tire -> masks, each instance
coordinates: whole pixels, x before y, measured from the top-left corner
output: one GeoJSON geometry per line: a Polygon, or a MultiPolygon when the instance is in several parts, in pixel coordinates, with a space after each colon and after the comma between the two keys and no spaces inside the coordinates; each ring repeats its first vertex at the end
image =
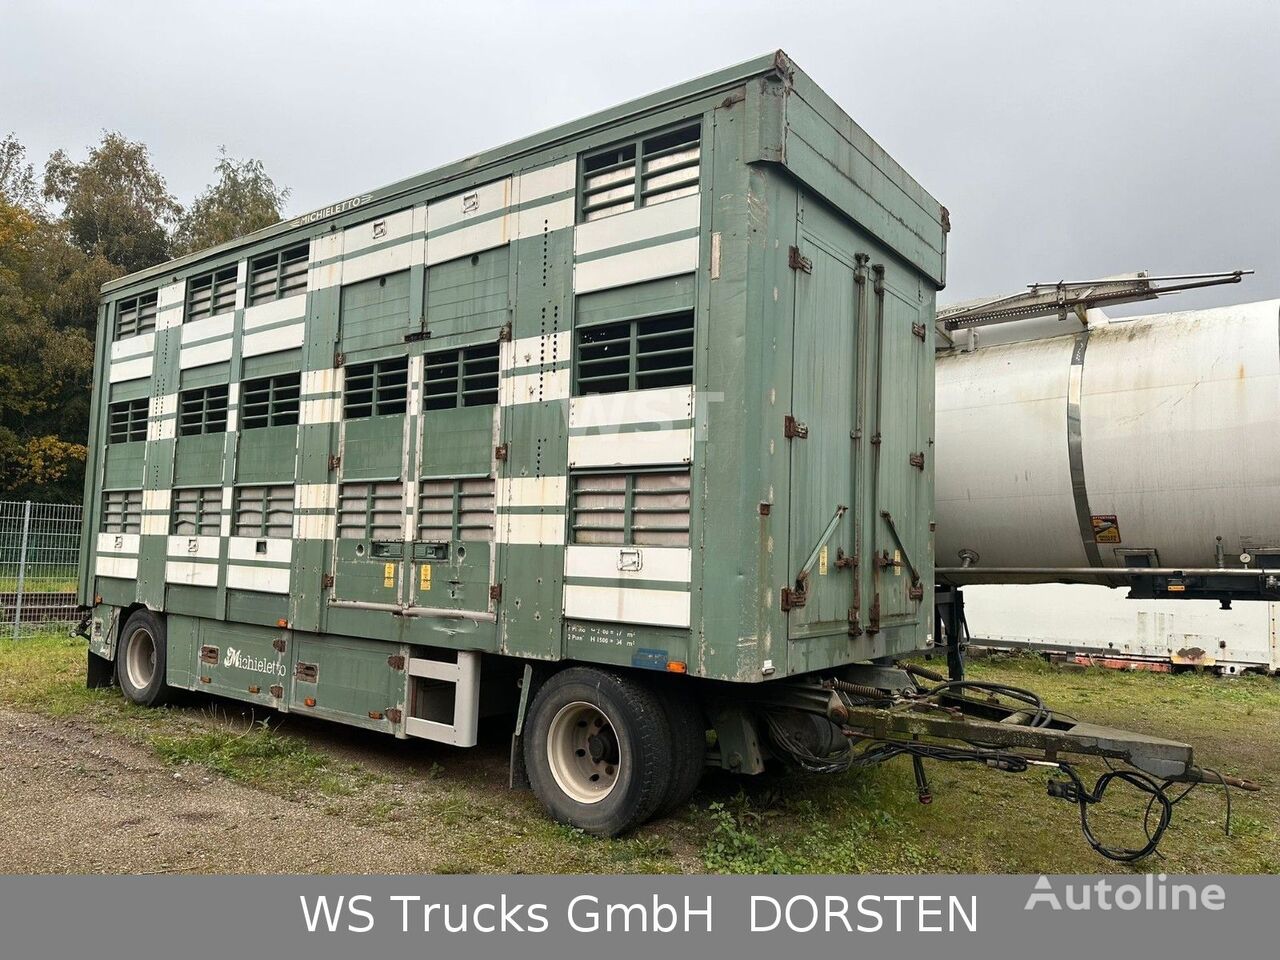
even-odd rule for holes
{"type": "Polygon", "coordinates": [[[669,792],[672,776],[673,749],[670,728],[660,699],[652,690],[625,676],[598,668],[572,667],[555,674],[544,683],[535,696],[525,724],[524,756],[529,782],[536,796],[553,818],[596,836],[609,837],[624,833],[650,818],[669,792]]]}
{"type": "Polygon", "coordinates": [[[672,737],[672,776],[670,785],[655,814],[659,818],[668,816],[689,802],[701,781],[706,761],[706,733],[708,726],[699,703],[691,697],[688,689],[678,689],[675,684],[667,684],[659,692],[672,737]]]}
{"type": "Polygon", "coordinates": [[[167,637],[163,619],[149,610],[139,609],[130,616],[122,629],[116,652],[116,672],[119,685],[126,698],[133,703],[150,707],[162,705],[171,699],[172,691],[166,682],[167,658],[167,637]]]}

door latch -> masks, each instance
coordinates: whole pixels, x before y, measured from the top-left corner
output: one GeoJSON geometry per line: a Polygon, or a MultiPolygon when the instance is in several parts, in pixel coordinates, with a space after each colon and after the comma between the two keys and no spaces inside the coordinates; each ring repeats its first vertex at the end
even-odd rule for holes
{"type": "Polygon", "coordinates": [[[809,258],[802,256],[797,246],[790,246],[788,254],[788,264],[790,268],[811,275],[813,267],[812,262],[809,258]]]}
{"type": "Polygon", "coordinates": [[[800,422],[791,414],[784,415],[784,437],[788,439],[806,439],[808,436],[808,429],[807,424],[800,422]]]}

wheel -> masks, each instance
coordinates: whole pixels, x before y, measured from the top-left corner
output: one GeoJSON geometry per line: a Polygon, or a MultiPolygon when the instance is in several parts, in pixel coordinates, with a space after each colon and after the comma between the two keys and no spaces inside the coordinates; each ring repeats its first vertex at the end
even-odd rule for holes
{"type": "Polygon", "coordinates": [[[524,755],[529,782],[536,796],[553,818],[598,836],[617,836],[650,818],[666,796],[671,783],[673,759],[672,738],[665,712],[657,694],[628,677],[596,668],[574,666],[548,678],[534,697],[525,726],[524,755]]]}
{"type": "Polygon", "coordinates": [[[128,618],[122,630],[116,653],[116,669],[118,682],[126,698],[134,703],[146,706],[157,706],[169,701],[172,691],[166,684],[167,639],[163,620],[151,611],[143,609],[137,611],[128,618]]]}
{"type": "Polygon", "coordinates": [[[656,812],[656,817],[666,817],[689,802],[702,778],[706,761],[706,733],[708,726],[699,703],[691,697],[687,689],[678,689],[674,683],[663,687],[659,693],[672,737],[672,776],[670,785],[656,812]]]}

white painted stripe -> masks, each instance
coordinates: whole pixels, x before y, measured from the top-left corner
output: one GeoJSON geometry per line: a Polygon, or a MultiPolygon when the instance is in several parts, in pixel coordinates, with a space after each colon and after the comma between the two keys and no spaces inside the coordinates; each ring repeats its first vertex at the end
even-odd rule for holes
{"type": "Polygon", "coordinates": [[[228,546],[228,558],[233,561],[252,561],[285,563],[291,561],[292,551],[292,539],[275,537],[261,538],[236,536],[230,538],[228,546]],[[262,552],[259,552],[259,545],[262,545],[262,552]]]}
{"type": "Polygon", "coordinates": [[[181,343],[185,346],[232,335],[234,325],[234,312],[229,312],[187,323],[182,326],[181,343]]]}
{"type": "Polygon", "coordinates": [[[162,420],[150,420],[148,423],[146,441],[151,442],[175,438],[176,419],[171,418],[162,420]]]}
{"type": "Polygon", "coordinates": [[[161,332],[182,326],[184,313],[183,304],[180,303],[169,307],[160,307],[157,312],[156,321],[156,331],[161,332]]]}
{"type": "Polygon", "coordinates": [[[546,476],[542,477],[509,477],[499,478],[497,482],[497,503],[500,508],[508,508],[542,506],[563,507],[566,501],[567,481],[566,476],[546,476]]]}
{"type": "Polygon", "coordinates": [[[192,561],[183,561],[167,560],[165,570],[165,582],[187,585],[214,587],[218,585],[219,566],[215,563],[203,563],[192,561]]]}
{"type": "Polygon", "coordinates": [[[510,406],[524,403],[556,401],[569,398],[570,389],[570,370],[566,368],[540,373],[520,374],[500,379],[499,405],[510,406]]]}
{"type": "Polygon", "coordinates": [[[172,490],[168,489],[142,490],[142,511],[160,511],[167,512],[170,507],[172,490]]]}
{"type": "Polygon", "coordinates": [[[336,535],[336,517],[331,514],[327,515],[317,514],[296,514],[294,520],[294,539],[333,541],[336,535]]]}
{"type": "Polygon", "coordinates": [[[308,278],[308,291],[317,290],[339,285],[342,277],[342,265],[341,261],[343,238],[341,234],[333,233],[314,238],[311,243],[311,254],[308,278]],[[333,261],[322,266],[318,265],[323,261],[333,261]]]}
{"type": "Polygon", "coordinates": [[[690,623],[690,594],[685,591],[566,584],[564,588],[564,612],[566,617],[613,622],[679,627],[688,627],[690,623]]]}
{"type": "Polygon", "coordinates": [[[151,376],[153,366],[153,357],[148,355],[129,360],[113,362],[110,369],[109,382],[114,383],[123,382],[151,376]]]}
{"type": "Polygon", "coordinates": [[[575,189],[577,164],[574,160],[566,160],[559,163],[523,172],[517,178],[516,201],[522,204],[575,189]]]}
{"type": "Polygon", "coordinates": [[[95,571],[96,576],[111,577],[133,580],[137,580],[138,561],[136,557],[100,556],[96,560],[95,571]]]}
{"type": "MultiPolygon", "coordinates": [[[[512,202],[512,181],[510,176],[502,179],[464,191],[431,203],[427,206],[428,255],[433,241],[430,235],[444,228],[509,208],[512,202]]],[[[500,221],[507,218],[494,218],[500,221]]]]}
{"type": "Polygon", "coordinates": [[[247,294],[248,264],[248,260],[240,260],[237,264],[237,284],[235,300],[235,310],[243,310],[246,305],[247,294]]]}
{"type": "Polygon", "coordinates": [[[231,531],[231,518],[230,514],[224,514],[220,520],[220,534],[223,538],[229,536],[231,531]]]}
{"type": "Polygon", "coordinates": [[[566,518],[564,514],[505,514],[497,519],[495,535],[496,542],[510,544],[547,544],[556,545],[564,543],[566,518]]]}
{"type": "Polygon", "coordinates": [[[575,218],[575,198],[569,197],[564,199],[518,211],[516,215],[515,235],[517,239],[532,237],[572,226],[575,218]]]}
{"type": "Polygon", "coordinates": [[[157,303],[159,311],[169,307],[183,307],[185,300],[185,281],[181,280],[161,287],[157,290],[157,303]]]}
{"type": "Polygon", "coordinates": [[[326,423],[336,423],[341,419],[342,407],[342,402],[340,398],[302,399],[300,406],[300,424],[307,425],[326,423]]]}
{"type": "Polygon", "coordinates": [[[234,435],[238,430],[238,411],[237,407],[229,403],[227,414],[227,432],[234,435]]]}
{"type": "Polygon", "coordinates": [[[694,272],[698,265],[699,237],[692,237],[656,246],[647,247],[595,260],[576,263],[574,267],[574,291],[579,294],[636,283],[648,280],[694,272]]]}
{"type": "Polygon", "coordinates": [[[154,349],[155,334],[152,330],[140,335],[128,337],[113,342],[111,348],[111,361],[116,361],[152,353],[154,349]]]}
{"type": "Polygon", "coordinates": [[[407,269],[412,265],[423,261],[421,244],[406,241],[393,246],[344,260],[342,271],[342,283],[345,285],[407,269]]]}
{"type": "Polygon", "coordinates": [[[427,240],[425,262],[429,266],[505,245],[511,240],[508,231],[510,217],[505,215],[435,236],[429,236],[427,240]]]}
{"type": "Polygon", "coordinates": [[[138,533],[118,533],[100,532],[97,537],[96,551],[101,554],[135,554],[139,553],[140,538],[138,533]]]}
{"type": "Polygon", "coordinates": [[[555,363],[560,360],[569,360],[572,341],[571,331],[562,331],[557,333],[521,338],[500,343],[500,372],[508,372],[514,369],[555,363]]]}
{"type": "Polygon", "coordinates": [[[141,519],[140,528],[142,536],[161,536],[168,534],[169,524],[169,518],[167,514],[152,514],[144,513],[141,519]]]}
{"type": "Polygon", "coordinates": [[[232,348],[232,339],[225,339],[182,349],[179,354],[179,369],[188,369],[230,360],[232,348]]]}
{"type": "MultiPolygon", "coordinates": [[[[372,246],[387,244],[399,239],[407,238],[410,234],[413,226],[413,210],[411,208],[378,217],[343,230],[342,251],[344,260],[348,260],[354,255],[372,246]]],[[[349,281],[344,268],[344,283],[349,281]]]]}
{"type": "Polygon", "coordinates": [[[227,567],[226,585],[230,588],[287,595],[290,591],[291,571],[287,568],[272,568],[232,564],[227,567]]]}
{"type": "Polygon", "coordinates": [[[337,500],[337,483],[300,483],[295,486],[295,507],[299,509],[309,509],[313,510],[326,509],[330,510],[335,509],[337,500]]]}
{"type": "Polygon", "coordinates": [[[691,580],[692,553],[691,548],[648,546],[584,545],[573,544],[566,547],[564,576],[662,581],[688,584],[691,580]]]}
{"type": "Polygon", "coordinates": [[[663,424],[692,420],[694,409],[694,387],[684,386],[592,395],[573,398],[570,403],[569,424],[571,428],[587,428],[650,423],[663,424]]]}
{"type": "MultiPolygon", "coordinates": [[[[149,415],[152,419],[173,416],[177,412],[178,393],[170,393],[149,398],[149,415]]],[[[146,492],[144,490],[144,503],[146,492]]]]}
{"type": "Polygon", "coordinates": [[[302,321],[287,326],[274,328],[247,335],[242,339],[242,355],[246,357],[261,355],[300,347],[304,341],[305,325],[302,321]]]}
{"type": "Polygon", "coordinates": [[[691,428],[609,434],[570,435],[568,447],[569,465],[575,467],[637,466],[686,463],[691,461],[693,433],[691,428]]]}
{"type": "Polygon", "coordinates": [[[699,226],[701,199],[697,194],[672,201],[642,207],[623,213],[580,224],[574,230],[574,252],[576,257],[626,244],[641,242],[678,232],[695,229],[699,226]]]}
{"type": "Polygon", "coordinates": [[[307,298],[305,292],[287,298],[270,301],[247,307],[244,313],[244,330],[250,330],[261,326],[282,323],[288,320],[303,319],[305,315],[307,298]]]}
{"type": "Polygon", "coordinates": [[[324,369],[303,371],[301,381],[301,395],[306,396],[315,396],[340,392],[342,388],[340,368],[326,368],[324,369]]]}
{"type": "Polygon", "coordinates": [[[233,508],[234,494],[234,486],[222,486],[222,499],[221,506],[224,511],[229,511],[233,508]]]}
{"type": "Polygon", "coordinates": [[[210,558],[217,559],[220,554],[220,538],[216,536],[202,536],[170,535],[167,540],[167,556],[182,558],[191,557],[210,558]]]}

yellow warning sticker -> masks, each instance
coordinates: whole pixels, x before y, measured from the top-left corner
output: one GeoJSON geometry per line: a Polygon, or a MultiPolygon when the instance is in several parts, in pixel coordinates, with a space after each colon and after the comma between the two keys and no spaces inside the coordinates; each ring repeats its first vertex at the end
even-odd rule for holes
{"type": "Polygon", "coordinates": [[[1121,543],[1121,538],[1116,515],[1095,515],[1090,517],[1095,543],[1121,543]]]}
{"type": "Polygon", "coordinates": [[[383,582],[385,588],[390,588],[395,586],[395,563],[386,563],[384,566],[384,578],[383,582]]]}
{"type": "Polygon", "coordinates": [[[420,582],[419,586],[421,591],[431,591],[431,585],[432,568],[430,564],[422,564],[420,568],[420,582]]]}
{"type": "Polygon", "coordinates": [[[894,571],[894,577],[900,577],[902,572],[902,559],[900,550],[895,550],[893,555],[894,571]]]}
{"type": "Polygon", "coordinates": [[[828,574],[828,547],[824,544],[820,549],[818,565],[820,575],[825,576],[828,574]]]}

